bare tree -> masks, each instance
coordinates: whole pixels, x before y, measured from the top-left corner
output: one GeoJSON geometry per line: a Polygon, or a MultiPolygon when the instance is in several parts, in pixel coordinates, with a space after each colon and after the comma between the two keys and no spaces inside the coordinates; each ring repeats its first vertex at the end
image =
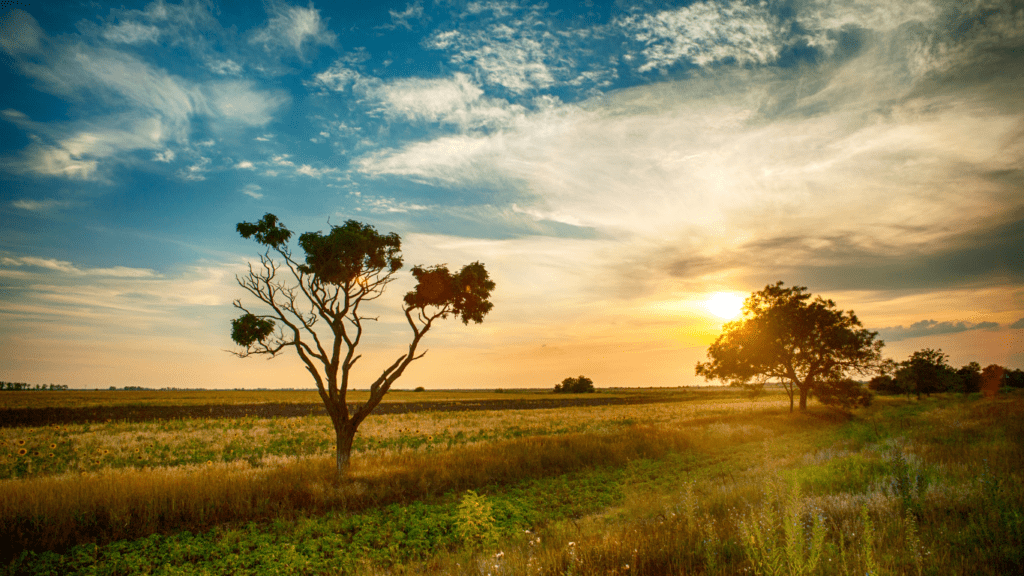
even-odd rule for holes
{"type": "Polygon", "coordinates": [[[253,313],[237,299],[233,305],[244,313],[232,322],[232,340],[245,349],[236,356],[268,355],[272,357],[283,351],[294,349],[313,378],[333,424],[337,439],[336,459],[338,475],[344,475],[348,467],[353,440],[359,426],[374,409],[411,362],[426,354],[417,350],[422,339],[437,320],[453,316],[479,324],[494,305],[488,299],[495,286],[482,263],[473,262],[454,275],[443,265],[429,267],[415,266],[410,271],[417,281],[416,288],[405,295],[402,309],[413,334],[407,351],[385,368],[371,384],[369,400],[351,409],[346,401],[351,372],[361,355],[355,353],[362,339],[365,322],[378,319],[359,312],[362,304],[380,298],[402,267],[401,240],[397,234],[379,234],[372,226],[350,220],[339,226],[331,226],[330,233],[306,232],[298,238],[305,255],[304,262],[297,262],[287,244],[293,234],[272,214],[266,214],[258,223],[239,223],[236,230],[245,238],[252,238],[266,247],[258,265],[250,265],[249,273],[236,281],[268,309],[261,314],[253,313]]]}

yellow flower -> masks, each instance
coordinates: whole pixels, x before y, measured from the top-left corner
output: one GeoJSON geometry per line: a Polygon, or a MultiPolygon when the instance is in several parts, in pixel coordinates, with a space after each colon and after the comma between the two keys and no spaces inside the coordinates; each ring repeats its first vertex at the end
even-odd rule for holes
{"type": "Polygon", "coordinates": [[[55,443],[51,443],[50,446],[51,449],[55,449],[57,446],[57,444],[55,443]]]}
{"type": "Polygon", "coordinates": [[[54,453],[49,453],[48,457],[52,458],[54,457],[54,453]]]}
{"type": "Polygon", "coordinates": [[[27,454],[27,450],[23,448],[21,449],[19,449],[18,454],[19,456],[23,456],[27,454]]]}
{"type": "Polygon", "coordinates": [[[18,440],[17,441],[17,445],[22,446],[26,443],[25,440],[21,439],[20,439],[18,440]]]}

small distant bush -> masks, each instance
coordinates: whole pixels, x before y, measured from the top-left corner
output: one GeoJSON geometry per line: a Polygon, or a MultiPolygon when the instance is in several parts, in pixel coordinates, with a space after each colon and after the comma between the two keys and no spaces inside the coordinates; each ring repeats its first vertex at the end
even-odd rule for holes
{"type": "Polygon", "coordinates": [[[426,389],[422,386],[421,386],[414,388],[414,392],[424,392],[425,390],[426,389]]]}
{"type": "Polygon", "coordinates": [[[577,378],[570,377],[563,380],[560,384],[556,384],[554,388],[554,393],[590,393],[595,392],[593,381],[582,375],[577,378]]]}

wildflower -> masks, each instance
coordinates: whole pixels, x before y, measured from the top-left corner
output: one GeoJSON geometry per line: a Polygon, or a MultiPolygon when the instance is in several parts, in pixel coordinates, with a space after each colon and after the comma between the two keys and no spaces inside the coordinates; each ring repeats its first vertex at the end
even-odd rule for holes
{"type": "Polygon", "coordinates": [[[19,456],[23,456],[27,454],[27,450],[23,448],[21,449],[19,449],[18,454],[19,456]]]}
{"type": "Polygon", "coordinates": [[[504,552],[502,551],[500,551],[496,553],[495,556],[496,559],[500,559],[504,556],[504,552]]]}
{"type": "Polygon", "coordinates": [[[101,456],[102,455],[106,455],[109,454],[109,450],[108,449],[104,449],[100,451],[101,456]]]}
{"type": "Polygon", "coordinates": [[[208,460],[206,463],[207,465],[211,465],[213,464],[212,460],[208,460]]]}
{"type": "Polygon", "coordinates": [[[18,439],[20,440],[17,440],[17,445],[21,446],[25,445],[26,441],[22,439],[18,439]]]}
{"type": "Polygon", "coordinates": [[[50,446],[51,449],[56,449],[57,445],[56,443],[51,443],[50,446]]]}
{"type": "Polygon", "coordinates": [[[140,448],[136,447],[134,450],[135,453],[139,453],[140,452],[140,448]]]}
{"type": "Polygon", "coordinates": [[[51,458],[55,457],[54,456],[54,453],[49,453],[48,457],[51,458]]]}

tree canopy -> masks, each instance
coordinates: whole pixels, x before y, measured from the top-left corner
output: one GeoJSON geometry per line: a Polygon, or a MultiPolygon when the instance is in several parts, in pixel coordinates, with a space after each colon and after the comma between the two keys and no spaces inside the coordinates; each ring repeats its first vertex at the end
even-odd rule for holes
{"type": "Polygon", "coordinates": [[[783,386],[789,395],[791,412],[794,407],[794,395],[799,391],[801,411],[806,409],[807,399],[817,384],[836,383],[853,373],[867,373],[875,369],[881,358],[882,341],[876,339],[877,333],[863,329],[854,312],[838,310],[834,301],[812,296],[801,286],[786,287],[781,281],[752,294],[744,301],[742,318],[724,325],[723,332],[710,346],[707,353],[708,361],[696,364],[696,374],[709,380],[717,379],[744,386],[762,386],[771,381],[783,386]]]}
{"type": "Polygon", "coordinates": [[[956,379],[956,371],[947,363],[948,355],[939,350],[927,348],[915,352],[906,360],[900,363],[894,375],[895,381],[898,388],[908,394],[915,393],[919,399],[922,394],[929,394],[946,390],[953,387],[956,379]]]}
{"type": "Polygon", "coordinates": [[[555,393],[590,393],[595,392],[595,387],[591,379],[582,375],[578,377],[567,377],[560,383],[555,385],[554,390],[555,393]]]}
{"type": "Polygon", "coordinates": [[[263,312],[252,312],[237,299],[233,305],[244,313],[231,322],[231,339],[244,349],[237,356],[266,355],[273,357],[284,350],[294,349],[310,373],[331,418],[337,437],[337,472],[345,473],[356,429],[373,410],[410,363],[426,354],[417,350],[422,339],[437,320],[452,316],[479,324],[494,305],[488,300],[494,287],[483,264],[475,261],[453,274],[445,265],[412,267],[412,274],[417,282],[413,290],[404,295],[402,308],[413,335],[408,348],[371,383],[369,400],[351,410],[346,401],[351,371],[361,356],[356,354],[367,320],[377,320],[360,312],[361,304],[381,297],[403,265],[400,237],[396,233],[380,234],[373,226],[350,220],[339,226],[332,225],[329,233],[308,232],[299,236],[298,243],[305,255],[298,261],[287,245],[293,234],[271,213],[254,223],[242,222],[235,227],[241,236],[267,247],[260,259],[238,283],[263,305],[263,312]]]}

